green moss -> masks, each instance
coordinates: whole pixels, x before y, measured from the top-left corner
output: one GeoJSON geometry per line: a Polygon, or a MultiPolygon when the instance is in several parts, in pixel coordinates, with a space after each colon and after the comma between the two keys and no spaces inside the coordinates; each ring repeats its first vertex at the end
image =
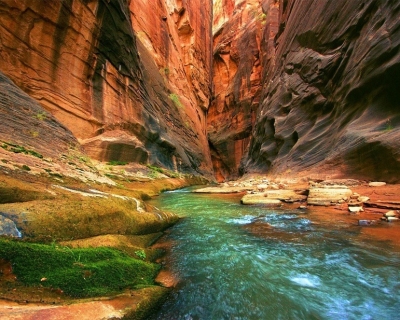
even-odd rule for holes
{"type": "Polygon", "coordinates": [[[169,98],[173,101],[174,105],[178,108],[183,108],[183,107],[182,103],[181,103],[178,95],[174,93],[171,93],[169,96],[169,98]]]}
{"type": "Polygon", "coordinates": [[[16,144],[10,143],[3,143],[2,146],[2,148],[10,151],[16,153],[21,153],[28,154],[41,159],[44,157],[39,153],[33,150],[27,149],[24,147],[16,144]]]}
{"type": "Polygon", "coordinates": [[[109,165],[114,166],[121,165],[121,166],[129,164],[127,163],[129,162],[117,161],[110,161],[106,163],[109,165]]]}
{"type": "Polygon", "coordinates": [[[158,265],[135,259],[120,251],[108,248],[71,249],[67,247],[60,247],[56,245],[49,245],[26,243],[13,240],[0,239],[0,257],[12,263],[14,272],[19,282],[29,286],[44,286],[63,290],[65,294],[74,297],[86,297],[104,295],[117,292],[123,289],[153,285],[153,280],[159,270],[158,265]]]}

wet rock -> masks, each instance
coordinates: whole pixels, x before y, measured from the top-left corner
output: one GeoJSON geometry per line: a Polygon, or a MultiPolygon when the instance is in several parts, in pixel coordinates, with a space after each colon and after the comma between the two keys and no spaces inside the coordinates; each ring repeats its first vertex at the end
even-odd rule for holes
{"type": "Polygon", "coordinates": [[[377,224],[377,220],[359,220],[358,223],[359,226],[365,226],[377,224]]]}
{"type": "Polygon", "coordinates": [[[18,238],[22,237],[22,236],[21,232],[17,229],[16,225],[12,220],[0,215],[0,235],[2,235],[14,237],[18,237],[18,238]]]}
{"type": "Polygon", "coordinates": [[[396,217],[387,217],[387,221],[390,222],[399,221],[400,219],[400,218],[396,217]]]}

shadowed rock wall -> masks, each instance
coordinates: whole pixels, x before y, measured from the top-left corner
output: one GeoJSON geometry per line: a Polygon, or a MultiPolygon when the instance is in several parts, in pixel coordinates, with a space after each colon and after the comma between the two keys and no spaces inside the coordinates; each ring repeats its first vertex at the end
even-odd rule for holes
{"type": "Polygon", "coordinates": [[[242,172],[268,172],[275,174],[303,172],[313,172],[321,178],[347,176],[370,179],[383,179],[389,181],[399,181],[400,165],[400,90],[400,2],[387,0],[378,1],[372,0],[356,1],[280,0],[279,32],[275,39],[275,52],[262,71],[264,81],[248,156],[242,160],[242,172]]]}
{"type": "Polygon", "coordinates": [[[262,1],[256,0],[239,1],[229,0],[214,1],[214,19],[213,26],[214,43],[213,78],[214,98],[209,109],[208,122],[209,141],[215,173],[218,180],[238,178],[240,162],[248,147],[259,101],[261,90],[261,82],[264,70],[266,70],[274,50],[273,39],[278,30],[279,6],[275,1],[267,0],[262,1]]]}
{"type": "MultiPolygon", "coordinates": [[[[212,170],[205,132],[205,112],[210,93],[209,73],[195,71],[210,63],[206,43],[199,44],[199,38],[206,39],[201,32],[193,49],[188,45],[187,55],[193,52],[192,61],[194,66],[200,60],[199,66],[191,68],[188,58],[173,57],[181,64],[170,63],[170,75],[183,83],[180,87],[170,83],[165,69],[161,70],[154,58],[146,49],[148,45],[134,29],[136,16],[140,11],[140,1],[118,0],[72,0],[56,1],[0,0],[0,70],[51,113],[75,135],[88,153],[99,160],[113,160],[147,162],[187,172],[197,172],[209,176],[212,170]]],[[[149,27],[165,24],[169,24],[169,29],[157,29],[163,39],[181,55],[184,51],[181,43],[167,41],[179,33],[191,36],[201,31],[206,35],[212,22],[206,16],[211,10],[208,2],[202,5],[205,23],[197,24],[192,21],[200,21],[201,17],[197,15],[198,1],[192,8],[191,1],[189,7],[184,3],[180,6],[186,8],[185,15],[192,18],[190,28],[183,27],[175,21],[175,13],[156,11],[154,3],[148,4],[149,27]]],[[[168,54],[163,52],[159,54],[161,60],[168,61],[168,54]]],[[[171,1],[165,1],[172,7],[171,1]]],[[[171,48],[171,57],[175,54],[171,48]]]]}

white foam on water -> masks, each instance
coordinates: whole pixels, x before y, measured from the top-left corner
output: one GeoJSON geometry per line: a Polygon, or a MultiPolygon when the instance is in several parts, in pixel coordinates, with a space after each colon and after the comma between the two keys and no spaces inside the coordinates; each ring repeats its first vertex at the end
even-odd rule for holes
{"type": "Polygon", "coordinates": [[[228,222],[241,225],[248,224],[252,223],[254,218],[257,218],[254,216],[250,215],[246,215],[244,216],[239,218],[229,219],[228,222]]]}
{"type": "Polygon", "coordinates": [[[294,277],[290,278],[290,280],[298,285],[303,287],[314,288],[319,286],[320,285],[320,281],[318,277],[314,276],[297,276],[299,277],[294,277]]]}

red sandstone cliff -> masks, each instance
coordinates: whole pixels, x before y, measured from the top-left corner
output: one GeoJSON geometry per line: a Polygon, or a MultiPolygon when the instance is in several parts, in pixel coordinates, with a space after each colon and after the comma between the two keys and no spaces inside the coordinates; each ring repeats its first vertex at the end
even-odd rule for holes
{"type": "Polygon", "coordinates": [[[209,110],[208,121],[208,126],[210,145],[215,173],[219,181],[238,177],[241,158],[246,154],[250,140],[252,128],[256,115],[261,89],[261,79],[273,49],[273,44],[272,40],[278,30],[278,20],[279,6],[273,1],[267,0],[263,1],[251,0],[236,2],[232,0],[214,1],[214,20],[213,24],[214,46],[213,76],[214,98],[209,110]]]}
{"type": "Polygon", "coordinates": [[[209,175],[212,170],[205,132],[205,113],[210,95],[210,75],[209,71],[211,39],[209,32],[211,24],[211,2],[190,1],[177,1],[173,5],[171,1],[152,3],[124,0],[76,0],[54,1],[0,0],[0,69],[22,89],[49,111],[76,136],[90,156],[102,160],[113,160],[147,162],[181,170],[209,175]]]}
{"type": "Polygon", "coordinates": [[[275,55],[262,71],[265,78],[248,156],[242,163],[244,171],[266,171],[279,174],[312,171],[322,178],[340,176],[397,181],[400,170],[400,113],[399,109],[400,67],[400,2],[387,0],[381,1],[368,0],[358,1],[281,0],[279,33],[275,39],[275,55]]]}

